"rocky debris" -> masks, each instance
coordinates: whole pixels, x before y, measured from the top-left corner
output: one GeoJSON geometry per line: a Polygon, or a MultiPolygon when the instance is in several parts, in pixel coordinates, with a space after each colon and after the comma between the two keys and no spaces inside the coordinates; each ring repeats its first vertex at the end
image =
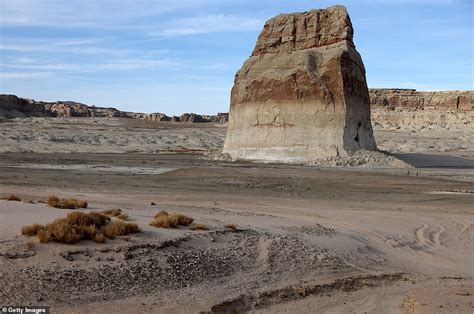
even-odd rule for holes
{"type": "Polygon", "coordinates": [[[417,91],[414,89],[369,89],[370,101],[372,108],[392,110],[404,110],[402,111],[417,110],[432,109],[438,111],[470,111],[474,110],[474,91],[437,91],[429,92],[417,91]]]}
{"type": "Polygon", "coordinates": [[[321,157],[346,157],[361,149],[374,150],[376,146],[372,131],[370,116],[370,103],[363,62],[352,41],[353,29],[348,13],[343,6],[334,6],[327,9],[291,14],[281,14],[269,20],[260,34],[252,55],[237,73],[232,90],[228,130],[223,152],[231,155],[234,160],[242,159],[266,161],[308,163],[321,157]]]}
{"type": "Polygon", "coordinates": [[[12,118],[31,117],[120,117],[138,119],[150,121],[188,122],[193,123],[199,122],[203,123],[208,122],[220,122],[225,123],[228,119],[228,113],[219,113],[216,115],[200,115],[193,113],[186,113],[180,116],[176,116],[170,117],[163,113],[145,113],[127,112],[112,108],[96,107],[70,101],[44,102],[21,98],[14,95],[8,95],[2,94],[0,97],[0,117],[12,118]]]}
{"type": "Polygon", "coordinates": [[[341,271],[351,269],[337,252],[310,243],[290,234],[279,234],[248,229],[242,229],[237,232],[221,231],[209,232],[209,238],[196,234],[174,241],[166,241],[162,243],[139,243],[122,245],[118,247],[78,249],[60,253],[68,261],[66,264],[53,262],[37,263],[19,267],[15,274],[16,280],[8,283],[8,289],[0,290],[0,299],[7,301],[21,301],[42,299],[50,305],[60,303],[76,304],[84,302],[109,301],[137,295],[147,295],[171,289],[180,289],[211,281],[221,280],[244,273],[251,273],[256,285],[264,285],[268,283],[277,283],[287,278],[308,280],[308,274],[341,271]],[[206,246],[196,246],[192,244],[201,241],[210,241],[206,246]]]}
{"type": "MultiPolygon", "coordinates": [[[[380,150],[371,151],[365,150],[358,150],[351,156],[333,156],[316,158],[305,164],[313,166],[332,167],[345,167],[368,168],[411,168],[413,167],[392,155],[384,151],[380,150]]],[[[232,157],[227,153],[223,153],[218,150],[209,150],[204,153],[202,158],[221,161],[231,161],[232,157]]],[[[301,162],[295,161],[293,162],[286,162],[290,164],[298,164],[301,162]]]]}
{"type": "Polygon", "coordinates": [[[330,296],[338,294],[342,291],[346,292],[355,291],[364,288],[386,286],[397,282],[404,279],[404,273],[390,273],[388,274],[382,274],[347,277],[338,279],[332,282],[321,283],[320,279],[317,283],[308,283],[286,286],[282,288],[271,290],[271,289],[254,293],[241,294],[238,297],[226,300],[211,307],[210,311],[200,313],[239,313],[250,312],[277,304],[303,299],[309,296],[330,296]]]}
{"type": "Polygon", "coordinates": [[[411,168],[413,167],[406,163],[386,152],[377,150],[375,151],[359,150],[349,157],[345,157],[339,156],[322,158],[313,161],[313,165],[318,166],[343,167],[352,167],[375,168],[411,168]]]}
{"type": "Polygon", "coordinates": [[[314,225],[307,225],[299,227],[284,227],[281,229],[287,230],[291,232],[298,232],[303,233],[309,235],[330,237],[336,234],[334,229],[323,226],[320,224],[316,224],[314,225]]]}

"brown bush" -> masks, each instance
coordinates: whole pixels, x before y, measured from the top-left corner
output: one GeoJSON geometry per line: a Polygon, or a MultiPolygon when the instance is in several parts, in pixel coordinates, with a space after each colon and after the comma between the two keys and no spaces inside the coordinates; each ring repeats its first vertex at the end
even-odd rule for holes
{"type": "Polygon", "coordinates": [[[128,220],[129,216],[127,213],[122,212],[122,210],[118,208],[112,208],[114,209],[106,210],[102,211],[101,213],[108,216],[113,217],[115,217],[122,220],[128,220]]]}
{"type": "Polygon", "coordinates": [[[6,199],[8,201],[21,201],[21,198],[16,195],[12,194],[7,197],[2,199],[6,199]]]}
{"type": "Polygon", "coordinates": [[[128,220],[129,216],[128,214],[124,213],[123,213],[118,216],[117,217],[118,219],[123,220],[128,220]]]}
{"type": "Polygon", "coordinates": [[[54,195],[52,195],[48,197],[48,201],[47,202],[49,206],[57,208],[66,209],[70,209],[87,208],[88,204],[86,201],[83,201],[72,198],[68,199],[61,199],[54,195]]]}
{"type": "Polygon", "coordinates": [[[103,233],[96,233],[96,234],[93,238],[92,240],[97,243],[101,243],[105,242],[105,237],[103,233]]]}
{"type": "Polygon", "coordinates": [[[149,224],[156,227],[167,228],[173,228],[177,227],[177,224],[173,225],[171,225],[171,221],[169,216],[158,216],[149,224]]]}
{"type": "Polygon", "coordinates": [[[180,214],[175,213],[171,214],[169,214],[165,211],[160,211],[156,216],[155,214],[155,219],[152,221],[150,225],[157,227],[166,228],[175,228],[180,225],[185,226],[189,226],[194,220],[193,218],[180,214]]]}
{"type": "Polygon", "coordinates": [[[155,218],[157,218],[163,216],[169,216],[169,213],[167,211],[161,210],[161,211],[157,213],[154,217],[155,218]]]}
{"type": "Polygon", "coordinates": [[[194,219],[190,217],[180,214],[175,214],[171,216],[173,217],[177,217],[179,225],[188,226],[194,221],[194,219]]]}
{"type": "Polygon", "coordinates": [[[225,227],[233,231],[236,231],[237,229],[236,225],[234,224],[229,224],[225,225],[225,227]]]}
{"type": "Polygon", "coordinates": [[[36,224],[29,226],[25,226],[21,229],[23,235],[31,236],[36,235],[41,243],[46,243],[52,241],[63,243],[73,244],[81,240],[91,240],[98,243],[103,243],[105,240],[105,236],[112,239],[119,235],[124,235],[141,231],[137,224],[125,223],[121,221],[117,222],[110,222],[110,217],[98,212],[84,213],[79,211],[75,211],[70,213],[64,218],[57,219],[51,223],[45,226],[36,224]]]}
{"type": "Polygon", "coordinates": [[[127,229],[129,234],[130,233],[137,233],[141,231],[139,227],[136,223],[126,223],[127,229]]]}
{"type": "Polygon", "coordinates": [[[202,224],[191,224],[190,229],[193,230],[207,230],[210,229],[206,226],[202,224]]]}
{"type": "Polygon", "coordinates": [[[118,208],[114,208],[112,209],[101,211],[102,214],[113,217],[116,217],[122,214],[122,210],[118,208]]]}
{"type": "Polygon", "coordinates": [[[117,236],[126,235],[139,232],[140,230],[137,224],[133,223],[125,223],[121,221],[117,221],[109,224],[104,228],[104,234],[107,238],[111,239],[115,239],[117,236]]]}
{"type": "Polygon", "coordinates": [[[46,243],[49,242],[53,240],[53,236],[52,236],[50,228],[46,228],[44,229],[38,230],[37,236],[38,240],[42,243],[46,243]]]}
{"type": "Polygon", "coordinates": [[[100,227],[105,225],[111,219],[108,217],[100,213],[96,212],[84,213],[79,211],[75,211],[68,214],[65,219],[68,224],[81,226],[79,227],[84,228],[91,226],[96,227],[100,227]]]}
{"type": "Polygon", "coordinates": [[[39,230],[43,230],[45,227],[42,225],[36,224],[35,222],[35,224],[27,226],[23,226],[21,230],[21,234],[27,236],[36,236],[39,230]]]}

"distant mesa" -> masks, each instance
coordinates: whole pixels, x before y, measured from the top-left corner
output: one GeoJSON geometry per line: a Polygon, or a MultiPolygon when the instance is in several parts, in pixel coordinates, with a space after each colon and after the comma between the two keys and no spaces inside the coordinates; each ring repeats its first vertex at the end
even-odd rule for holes
{"type": "Polygon", "coordinates": [[[321,158],[337,156],[346,157],[361,149],[372,150],[376,149],[370,118],[370,102],[363,62],[353,43],[353,28],[348,14],[344,6],[334,6],[329,8],[313,10],[303,13],[281,14],[267,21],[259,36],[253,53],[236,75],[232,91],[228,129],[223,152],[229,154],[234,160],[239,159],[285,162],[309,162],[321,158]]]}
{"type": "Polygon", "coordinates": [[[430,109],[438,111],[470,111],[474,110],[474,91],[437,91],[429,92],[417,91],[414,89],[369,89],[371,107],[376,108],[390,110],[419,110],[430,109]]]}
{"type": "Polygon", "coordinates": [[[0,117],[12,118],[31,117],[118,117],[138,119],[153,121],[188,122],[191,123],[217,122],[227,122],[228,118],[228,113],[219,113],[216,115],[201,115],[193,113],[185,113],[180,116],[174,116],[170,117],[163,113],[145,113],[127,112],[112,108],[91,106],[80,103],[69,101],[45,102],[21,98],[14,95],[8,95],[4,94],[0,96],[0,117]]]}

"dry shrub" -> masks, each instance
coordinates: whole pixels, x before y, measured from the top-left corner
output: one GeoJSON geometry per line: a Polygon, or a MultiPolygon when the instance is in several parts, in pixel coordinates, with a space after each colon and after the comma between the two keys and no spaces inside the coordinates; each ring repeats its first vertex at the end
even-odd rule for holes
{"type": "Polygon", "coordinates": [[[122,220],[128,220],[129,216],[127,213],[122,212],[122,210],[118,208],[112,208],[114,209],[106,210],[102,211],[101,213],[108,216],[113,217],[115,217],[122,220]]]}
{"type": "Polygon", "coordinates": [[[50,231],[50,230],[45,228],[45,229],[38,230],[37,236],[38,240],[42,243],[46,243],[52,241],[53,239],[53,237],[50,231]]]}
{"type": "Polygon", "coordinates": [[[117,221],[111,223],[106,226],[104,230],[104,234],[107,238],[111,239],[115,239],[117,236],[126,235],[139,232],[140,230],[137,224],[133,223],[125,223],[121,221],[117,221]]]}
{"type": "Polygon", "coordinates": [[[156,227],[167,228],[173,228],[177,227],[177,225],[173,225],[172,227],[171,222],[169,216],[158,216],[149,224],[156,227]]]}
{"type": "Polygon", "coordinates": [[[236,231],[237,229],[236,225],[234,224],[229,224],[225,225],[225,227],[233,231],[236,231]]]}
{"type": "Polygon", "coordinates": [[[177,217],[178,223],[180,225],[185,226],[189,226],[194,220],[193,218],[180,214],[174,214],[170,217],[177,217]]]}
{"type": "Polygon", "coordinates": [[[48,201],[47,202],[49,206],[57,208],[66,209],[70,209],[87,208],[88,204],[86,201],[83,201],[72,198],[68,199],[61,199],[54,195],[52,195],[48,197],[48,201]]]}
{"type": "Polygon", "coordinates": [[[128,220],[129,216],[128,214],[124,213],[123,213],[118,216],[117,217],[118,219],[123,220],[128,220]]]}
{"type": "Polygon", "coordinates": [[[141,231],[139,227],[136,223],[126,223],[127,229],[129,233],[137,233],[141,231]]]}
{"type": "Polygon", "coordinates": [[[10,195],[7,197],[6,198],[7,201],[21,201],[21,198],[16,195],[12,194],[13,195],[10,195]]]}
{"type": "Polygon", "coordinates": [[[161,210],[161,211],[157,213],[154,217],[155,218],[157,218],[163,216],[169,216],[168,212],[163,210],[161,210]]]}
{"type": "Polygon", "coordinates": [[[155,218],[151,223],[152,226],[164,228],[175,228],[180,225],[185,226],[189,226],[194,220],[193,218],[180,214],[175,213],[169,214],[165,211],[160,211],[156,216],[155,214],[155,218]]]}
{"type": "Polygon", "coordinates": [[[103,233],[97,233],[92,239],[93,241],[97,243],[101,243],[105,242],[105,237],[103,233]]]}
{"type": "Polygon", "coordinates": [[[112,239],[119,235],[140,232],[139,225],[121,222],[110,222],[110,217],[98,212],[84,213],[79,211],[75,211],[70,213],[64,218],[57,219],[51,223],[45,226],[36,224],[29,226],[22,227],[22,235],[32,236],[36,235],[41,243],[45,243],[53,241],[62,243],[73,244],[81,240],[91,240],[98,243],[104,243],[106,236],[112,239]]]}
{"type": "Polygon", "coordinates": [[[112,209],[101,211],[102,214],[113,217],[116,217],[122,214],[122,210],[118,208],[114,208],[112,209]]]}
{"type": "Polygon", "coordinates": [[[42,225],[38,224],[35,223],[35,224],[27,226],[23,226],[21,230],[21,234],[27,236],[33,236],[37,235],[38,231],[43,229],[46,228],[42,225]]]}
{"type": "Polygon", "coordinates": [[[191,224],[190,229],[193,230],[208,230],[209,228],[203,224],[191,224]]]}

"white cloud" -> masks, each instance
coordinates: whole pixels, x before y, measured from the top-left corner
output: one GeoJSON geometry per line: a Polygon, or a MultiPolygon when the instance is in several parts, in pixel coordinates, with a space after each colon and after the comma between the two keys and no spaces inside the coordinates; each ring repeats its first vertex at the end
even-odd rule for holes
{"type": "Polygon", "coordinates": [[[197,1],[189,0],[166,1],[148,0],[107,0],[95,1],[73,0],[0,0],[1,21],[1,25],[10,26],[46,26],[71,27],[117,29],[136,28],[145,26],[150,21],[145,21],[147,17],[155,17],[181,10],[191,10],[204,4],[211,1],[204,0],[197,1]]]}
{"type": "Polygon", "coordinates": [[[0,80],[25,79],[30,79],[45,78],[53,76],[53,74],[49,72],[8,72],[0,71],[0,80]]]}
{"type": "Polygon", "coordinates": [[[74,54],[97,55],[125,56],[130,54],[133,52],[128,49],[117,49],[100,47],[93,44],[100,43],[100,41],[96,39],[47,39],[25,38],[21,40],[14,40],[7,38],[2,38],[0,47],[0,51],[11,51],[24,53],[37,52],[65,53],[74,54]]]}
{"type": "Polygon", "coordinates": [[[71,64],[65,63],[46,63],[42,64],[37,62],[33,63],[3,63],[1,66],[5,68],[38,71],[60,72],[81,73],[94,73],[108,71],[119,71],[124,70],[128,71],[139,70],[155,70],[161,68],[179,67],[179,64],[170,60],[149,60],[124,58],[125,59],[118,59],[100,63],[101,62],[91,63],[71,64]]]}
{"type": "Polygon", "coordinates": [[[264,21],[259,19],[230,15],[218,14],[220,15],[207,15],[187,18],[175,19],[165,24],[161,30],[153,32],[151,32],[152,35],[162,37],[169,37],[200,34],[222,32],[245,31],[261,30],[264,21]]]}

